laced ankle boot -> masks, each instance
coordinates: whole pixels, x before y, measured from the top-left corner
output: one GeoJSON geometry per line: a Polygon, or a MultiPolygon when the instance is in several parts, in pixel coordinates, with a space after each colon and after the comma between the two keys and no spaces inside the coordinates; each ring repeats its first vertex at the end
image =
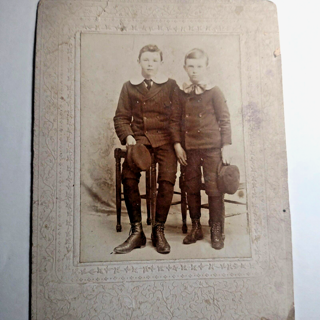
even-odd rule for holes
{"type": "Polygon", "coordinates": [[[142,228],[142,224],[141,222],[137,222],[135,223],[131,223],[131,227],[130,231],[129,236],[125,242],[118,246],[114,249],[114,252],[120,254],[125,254],[131,252],[133,249],[142,247],[146,245],[146,238],[142,228]]]}
{"type": "Polygon", "coordinates": [[[183,244],[190,244],[194,243],[198,240],[202,240],[203,238],[203,233],[200,221],[200,219],[192,219],[192,229],[184,239],[183,242],[183,244]]]}
{"type": "Polygon", "coordinates": [[[156,247],[157,252],[162,254],[166,254],[170,252],[170,246],[165,237],[164,232],[164,223],[159,223],[157,221],[152,229],[152,232],[151,237],[153,246],[156,247]]]}
{"type": "Polygon", "coordinates": [[[221,222],[214,222],[211,228],[211,244],[213,249],[219,250],[223,248],[224,246],[224,236],[222,232],[222,226],[221,222]]]}

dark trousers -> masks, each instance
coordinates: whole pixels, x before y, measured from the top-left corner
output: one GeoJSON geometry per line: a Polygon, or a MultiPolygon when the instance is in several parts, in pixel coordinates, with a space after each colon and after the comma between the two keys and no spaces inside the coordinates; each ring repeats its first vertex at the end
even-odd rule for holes
{"type": "Polygon", "coordinates": [[[210,196],[222,196],[217,186],[217,171],[219,164],[222,160],[221,149],[215,148],[210,149],[205,149],[187,150],[187,160],[188,164],[185,169],[186,192],[190,193],[195,194],[201,190],[202,176],[201,168],[202,166],[204,179],[206,193],[210,196]]]}
{"type": "MultiPolygon", "coordinates": [[[[159,184],[156,202],[156,214],[155,218],[156,222],[165,223],[171,204],[172,200],[177,169],[177,162],[174,150],[172,144],[168,144],[155,148],[147,145],[148,150],[154,153],[155,160],[158,164],[159,167],[158,172],[158,184],[159,184]]],[[[141,175],[140,172],[132,171],[125,159],[123,164],[122,177],[122,181],[124,189],[124,196],[129,218],[131,223],[141,222],[141,199],[139,189],[139,183],[141,175]]]]}
{"type": "MultiPolygon", "coordinates": [[[[219,222],[223,223],[224,222],[225,214],[224,201],[224,197],[223,195],[221,196],[210,196],[208,197],[209,205],[209,211],[210,223],[211,227],[214,222],[219,222]]],[[[201,217],[201,197],[200,192],[199,192],[195,194],[189,193],[187,193],[187,198],[190,217],[192,219],[200,219],[201,217]]]]}
{"type": "Polygon", "coordinates": [[[187,158],[188,164],[186,168],[185,178],[188,204],[190,216],[191,219],[200,219],[201,215],[201,195],[200,195],[202,180],[201,166],[203,169],[204,180],[205,186],[205,190],[208,195],[210,221],[210,225],[215,222],[224,222],[224,195],[219,192],[217,185],[217,169],[219,164],[222,159],[221,154],[221,149],[214,148],[208,149],[187,150],[187,158]]]}

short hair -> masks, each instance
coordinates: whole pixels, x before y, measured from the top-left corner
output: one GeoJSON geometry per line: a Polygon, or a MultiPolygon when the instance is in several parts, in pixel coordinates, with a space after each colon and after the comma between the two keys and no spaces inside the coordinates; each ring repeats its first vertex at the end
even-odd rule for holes
{"type": "Polygon", "coordinates": [[[204,50],[197,48],[193,48],[195,49],[190,50],[185,56],[184,64],[186,65],[186,60],[189,59],[199,59],[206,58],[206,63],[207,67],[209,63],[209,59],[207,54],[204,50]]]}
{"type": "Polygon", "coordinates": [[[138,60],[140,60],[141,55],[145,52],[158,52],[160,55],[161,62],[163,59],[163,55],[162,51],[157,47],[159,46],[152,44],[148,44],[150,45],[147,45],[141,48],[140,52],[139,53],[138,60]]]}

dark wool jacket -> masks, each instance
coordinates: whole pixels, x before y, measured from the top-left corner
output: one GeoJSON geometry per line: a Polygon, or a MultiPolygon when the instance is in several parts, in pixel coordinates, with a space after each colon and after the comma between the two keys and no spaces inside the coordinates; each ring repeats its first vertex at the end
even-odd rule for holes
{"type": "Polygon", "coordinates": [[[152,87],[148,90],[143,82],[137,86],[127,82],[123,85],[114,119],[114,124],[116,132],[122,144],[126,144],[126,137],[130,135],[134,136],[138,143],[149,144],[155,148],[171,142],[169,127],[169,123],[172,111],[172,100],[174,89],[177,88],[176,82],[171,78],[166,82],[161,84],[153,83],[152,87]]]}
{"type": "Polygon", "coordinates": [[[230,116],[224,95],[219,88],[216,86],[211,89],[205,91],[201,94],[197,95],[193,94],[188,94],[181,90],[176,91],[173,98],[173,110],[170,123],[170,129],[173,143],[180,142],[186,150],[195,149],[216,148],[220,148],[227,144],[231,144],[231,133],[230,116]]]}

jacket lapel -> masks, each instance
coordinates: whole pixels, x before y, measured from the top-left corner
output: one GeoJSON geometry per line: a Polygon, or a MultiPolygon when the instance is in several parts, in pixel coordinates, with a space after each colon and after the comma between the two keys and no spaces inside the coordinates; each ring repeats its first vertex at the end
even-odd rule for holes
{"type": "Polygon", "coordinates": [[[146,96],[149,92],[149,91],[146,87],[144,83],[145,82],[140,83],[139,85],[135,86],[138,91],[144,96],[146,96]]]}
{"type": "Polygon", "coordinates": [[[162,88],[162,86],[153,82],[153,84],[150,89],[151,90],[146,89],[147,91],[146,98],[145,96],[146,100],[147,100],[153,97],[157,94],[159,93],[159,92],[162,88]]]}
{"type": "Polygon", "coordinates": [[[151,90],[148,90],[143,82],[135,87],[139,93],[143,95],[143,100],[147,100],[153,97],[161,91],[162,87],[162,85],[161,84],[157,84],[154,82],[150,89],[151,90]]]}

